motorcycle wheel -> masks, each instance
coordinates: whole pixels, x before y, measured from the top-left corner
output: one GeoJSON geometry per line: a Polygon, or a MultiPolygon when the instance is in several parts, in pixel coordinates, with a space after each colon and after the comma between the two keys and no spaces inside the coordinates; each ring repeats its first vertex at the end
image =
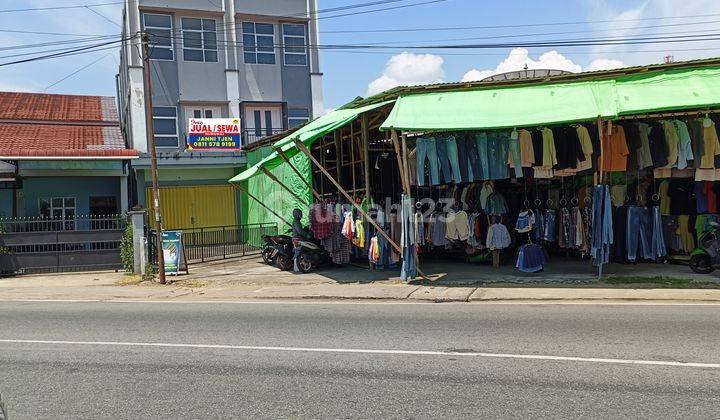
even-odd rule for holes
{"type": "Polygon", "coordinates": [[[293,260],[289,258],[282,256],[277,256],[276,259],[275,263],[278,268],[284,271],[288,271],[293,269],[293,260]]]}
{"type": "Polygon", "coordinates": [[[273,264],[273,260],[272,256],[273,250],[272,246],[267,248],[264,248],[261,253],[262,258],[265,264],[273,264]]]}
{"type": "Polygon", "coordinates": [[[310,258],[307,254],[302,254],[297,258],[297,263],[298,267],[302,273],[307,273],[311,272],[313,268],[313,264],[310,258]]]}
{"type": "Polygon", "coordinates": [[[710,256],[703,254],[699,254],[697,255],[693,255],[690,260],[689,263],[690,268],[696,273],[701,274],[708,274],[713,272],[714,270],[710,256]]]}

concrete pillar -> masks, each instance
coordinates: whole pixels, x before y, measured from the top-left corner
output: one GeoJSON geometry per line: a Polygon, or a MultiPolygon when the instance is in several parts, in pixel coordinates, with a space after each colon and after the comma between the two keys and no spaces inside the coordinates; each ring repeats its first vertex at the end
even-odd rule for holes
{"type": "Polygon", "coordinates": [[[133,271],[134,274],[144,274],[146,269],[148,257],[147,240],[144,234],[145,230],[144,230],[146,218],[146,211],[142,210],[138,211],[132,211],[128,212],[133,233],[134,264],[133,271]]]}
{"type": "Polygon", "coordinates": [[[128,177],[126,176],[119,177],[120,187],[120,214],[123,214],[127,212],[129,208],[128,205],[129,198],[128,193],[128,177]]]}

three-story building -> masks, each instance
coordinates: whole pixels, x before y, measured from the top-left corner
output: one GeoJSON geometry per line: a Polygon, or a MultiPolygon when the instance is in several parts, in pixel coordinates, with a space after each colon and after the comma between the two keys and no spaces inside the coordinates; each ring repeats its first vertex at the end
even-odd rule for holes
{"type": "Polygon", "coordinates": [[[122,46],[120,70],[117,79],[121,126],[128,144],[141,154],[133,164],[134,182],[132,202],[150,208],[150,165],[148,141],[146,134],[145,89],[140,33],[148,33],[150,40],[150,66],[154,135],[157,148],[164,222],[167,228],[188,228],[237,224],[240,219],[240,197],[226,181],[246,166],[242,150],[187,150],[188,121],[192,118],[231,118],[240,120],[243,146],[303,123],[323,112],[322,91],[317,49],[308,47],[318,43],[317,0],[126,0],[123,15],[123,36],[127,39],[122,46]]]}

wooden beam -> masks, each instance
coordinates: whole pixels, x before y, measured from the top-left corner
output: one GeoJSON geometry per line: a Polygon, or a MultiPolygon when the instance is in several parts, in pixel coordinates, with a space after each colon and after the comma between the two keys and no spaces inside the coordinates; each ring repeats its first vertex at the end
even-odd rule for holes
{"type": "Polygon", "coordinates": [[[366,192],[366,199],[369,204],[371,196],[370,179],[369,135],[368,113],[361,114],[361,130],[362,150],[362,154],[364,166],[364,177],[366,192]]]}
{"type": "Polygon", "coordinates": [[[398,253],[402,254],[402,250],[400,247],[367,213],[358,205],[342,187],[320,163],[315,158],[304,144],[296,139],[293,140],[295,144],[301,152],[308,156],[311,160],[318,168],[358,212],[376,229],[378,233],[382,235],[398,253]]]}
{"type": "Polygon", "coordinates": [[[306,205],[310,204],[304,199],[299,196],[282,182],[273,174],[267,169],[261,166],[261,171],[272,180],[278,184],[284,189],[288,192],[296,199],[302,203],[306,205]]]}
{"type": "MultiPolygon", "coordinates": [[[[342,186],[342,181],[343,179],[341,169],[342,149],[341,144],[342,128],[333,131],[333,136],[335,148],[335,158],[336,176],[338,181],[342,186]]],[[[338,199],[340,198],[338,195],[338,199]]]]}
{"type": "Polygon", "coordinates": [[[391,137],[397,160],[401,181],[401,186],[404,192],[408,193],[409,189],[409,184],[405,178],[405,169],[402,158],[402,153],[398,139],[397,131],[393,129],[391,132],[391,137]]]}
{"type": "Polygon", "coordinates": [[[262,202],[261,200],[254,196],[239,184],[232,183],[233,187],[238,189],[246,194],[251,198],[255,200],[259,204],[275,216],[282,221],[292,228],[292,224],[286,220],[286,219],[279,215],[269,207],[262,202]]]}
{"type": "MultiPolygon", "coordinates": [[[[321,198],[320,194],[319,194],[292,163],[285,153],[280,148],[274,149],[278,154],[290,167],[294,172],[302,181],[312,192],[314,196],[319,201],[321,198]]],[[[311,172],[311,178],[312,176],[312,170],[311,172]]]]}

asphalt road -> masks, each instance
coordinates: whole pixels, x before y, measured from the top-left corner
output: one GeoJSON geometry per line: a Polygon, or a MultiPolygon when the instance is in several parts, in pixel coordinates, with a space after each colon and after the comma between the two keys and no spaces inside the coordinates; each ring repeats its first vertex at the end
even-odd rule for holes
{"type": "Polygon", "coordinates": [[[720,407],[720,306],[493,305],[469,304],[289,304],[273,303],[221,304],[0,302],[0,390],[9,408],[10,419],[61,418],[463,418],[552,417],[717,418],[720,407]]]}

